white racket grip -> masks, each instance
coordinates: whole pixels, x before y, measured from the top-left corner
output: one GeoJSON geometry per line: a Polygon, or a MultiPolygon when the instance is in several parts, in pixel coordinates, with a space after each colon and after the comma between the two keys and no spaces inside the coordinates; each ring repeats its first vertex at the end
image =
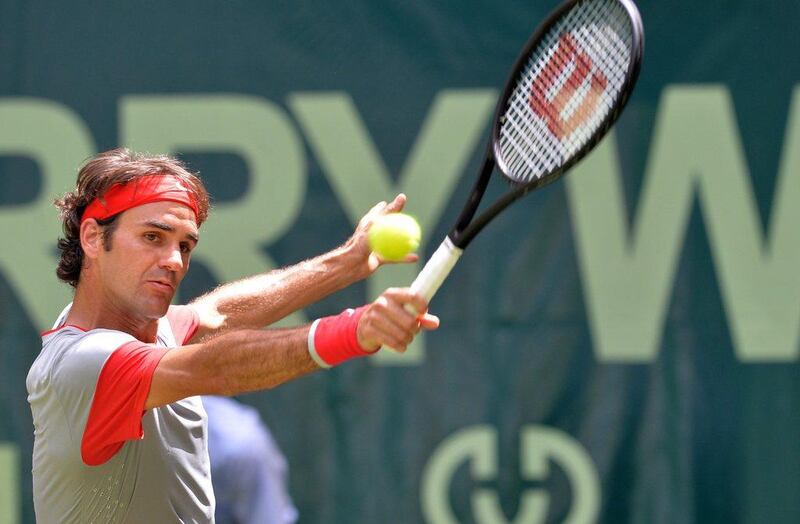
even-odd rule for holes
{"type": "MultiPolygon", "coordinates": [[[[429,302],[447,277],[463,252],[463,250],[455,246],[448,236],[440,245],[428,261],[411,285],[410,290],[415,293],[419,293],[429,302]]],[[[419,312],[410,304],[405,304],[405,308],[410,314],[417,315],[419,312]]],[[[396,349],[386,346],[390,351],[398,352],[396,349]]]]}
{"type": "Polygon", "coordinates": [[[433,254],[429,260],[411,285],[410,288],[412,292],[420,294],[429,302],[447,277],[463,252],[463,250],[455,246],[448,236],[445,239],[433,254]]]}

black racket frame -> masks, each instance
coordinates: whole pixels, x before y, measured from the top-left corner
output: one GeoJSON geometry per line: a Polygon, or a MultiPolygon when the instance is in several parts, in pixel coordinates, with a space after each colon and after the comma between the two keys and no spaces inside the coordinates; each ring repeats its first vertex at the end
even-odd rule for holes
{"type": "Polygon", "coordinates": [[[644,49],[644,29],[638,9],[632,0],[615,0],[625,8],[632,23],[632,55],[630,65],[621,88],[620,96],[591,139],[561,166],[540,177],[525,183],[516,182],[507,176],[503,177],[511,183],[512,189],[496,201],[473,221],[474,217],[495,167],[505,174],[507,169],[499,152],[499,139],[502,116],[516,84],[517,77],[525,66],[535,46],[539,44],[547,32],[569,11],[578,4],[592,0],[567,0],[555,9],[539,26],[529,39],[517,58],[507,79],[504,90],[498,100],[493,120],[491,137],[480,174],[454,226],[447,235],[456,247],[464,249],[479,232],[498,214],[509,205],[533,190],[549,184],[561,177],[574,165],[590,152],[603,138],[616,121],[627,103],[638,78],[644,49]]]}

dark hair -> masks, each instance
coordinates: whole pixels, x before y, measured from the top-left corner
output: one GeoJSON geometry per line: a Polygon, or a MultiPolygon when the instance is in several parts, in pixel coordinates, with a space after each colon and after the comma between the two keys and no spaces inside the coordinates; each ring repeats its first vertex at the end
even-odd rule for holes
{"type": "MultiPolygon", "coordinates": [[[[87,206],[96,198],[101,198],[112,186],[129,182],[140,176],[167,175],[176,177],[186,185],[198,204],[198,226],[206,220],[210,206],[208,194],[202,182],[197,175],[189,171],[181,161],[165,155],[150,155],[132,152],[126,148],[119,148],[101,153],[87,161],[79,171],[75,190],[67,193],[62,198],[56,199],[54,203],[59,210],[64,237],[58,239],[58,247],[61,253],[56,271],[58,278],[74,287],[78,284],[84,255],[80,242],[80,230],[81,218],[87,206]]],[[[103,228],[103,242],[105,249],[110,249],[112,235],[116,227],[118,214],[98,222],[103,228]]]]}

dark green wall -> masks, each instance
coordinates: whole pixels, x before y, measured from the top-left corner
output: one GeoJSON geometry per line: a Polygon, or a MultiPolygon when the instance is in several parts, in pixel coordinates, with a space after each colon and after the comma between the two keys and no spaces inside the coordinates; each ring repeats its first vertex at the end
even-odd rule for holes
{"type": "MultiPolygon", "coordinates": [[[[797,362],[797,316],[782,317],[800,298],[800,236],[772,234],[779,216],[794,224],[796,200],[778,208],[776,187],[789,193],[800,174],[792,116],[800,122],[800,104],[792,105],[795,86],[800,82],[800,53],[796,45],[800,6],[796,1],[640,1],[646,33],[645,59],[638,87],[607,146],[618,154],[614,174],[624,197],[622,206],[602,200],[596,223],[617,212],[634,232],[648,208],[664,223],[683,213],[682,236],[667,248],[669,279],[645,266],[634,276],[645,284],[620,290],[615,302],[662,311],[649,358],[628,358],[600,350],[603,329],[594,324],[587,274],[602,274],[590,265],[576,205],[596,163],[518,204],[475,241],[431,305],[443,327],[425,338],[418,360],[351,363],[242,400],[259,408],[291,464],[291,490],[304,523],[444,522],[448,510],[458,522],[510,522],[531,492],[545,495],[544,522],[561,522],[576,508],[603,523],[787,523],[800,521],[800,377],[797,362]],[[771,307],[773,292],[781,310],[759,320],[765,333],[789,333],[781,351],[732,333],[754,316],[733,311],[760,296],[759,311],[771,307]],[[755,220],[762,260],[724,238],[711,224],[733,223],[740,214],[755,220]],[[716,181],[726,189],[734,172],[742,174],[754,208],[714,214],[712,202],[729,197],[725,190],[702,192],[716,181]],[[673,177],[697,191],[684,199],[685,213],[657,191],[652,202],[641,198],[651,180],[673,177]],[[727,294],[748,279],[723,277],[721,267],[751,256],[756,291],[727,294]],[[645,304],[646,282],[665,281],[668,290],[663,307],[645,304]],[[523,467],[525,456],[549,456],[549,471],[533,473],[523,467]],[[465,446],[447,470],[443,453],[453,441],[465,446]],[[470,469],[470,457],[494,461],[482,475],[470,469]],[[482,514],[478,507],[495,493],[500,503],[482,514]],[[439,484],[429,476],[436,467],[448,472],[439,484]],[[681,143],[681,128],[700,137],[681,143]],[[703,155],[719,158],[716,171],[703,155]]],[[[331,180],[373,175],[357,147],[337,176],[314,135],[313,116],[337,122],[337,107],[366,130],[361,137],[384,165],[386,182],[402,183],[412,153],[427,144],[457,144],[464,129],[460,124],[426,136],[425,123],[443,96],[465,105],[460,114],[478,130],[464,143],[458,175],[466,187],[478,164],[487,135],[488,109],[521,45],[555,1],[413,2],[383,0],[338,2],[0,2],[0,445],[18,454],[18,468],[0,452],[0,492],[8,492],[14,507],[0,505],[0,522],[33,522],[30,469],[32,429],[23,378],[39,349],[40,323],[30,305],[37,295],[64,292],[49,270],[31,277],[43,286],[19,285],[10,268],[49,267],[52,251],[29,249],[21,239],[34,236],[46,246],[58,233],[55,212],[43,215],[44,229],[29,229],[7,213],[33,208],[56,195],[47,180],[69,181],[86,155],[127,142],[122,107],[130,96],[169,97],[167,105],[198,95],[214,94],[268,108],[279,117],[268,129],[282,128],[299,143],[298,204],[280,233],[257,246],[241,266],[252,272],[295,262],[335,246],[350,234],[354,215],[331,180]],[[85,131],[85,151],[22,111],[30,103],[64,108],[85,131]],[[66,165],[51,166],[31,150],[49,150],[66,165]]],[[[194,145],[176,149],[206,180],[219,208],[232,209],[204,247],[209,258],[254,217],[236,207],[260,176],[274,195],[285,189],[287,169],[257,169],[235,147],[194,145]]],[[[426,230],[426,249],[433,250],[458,211],[467,187],[447,190],[426,230]]],[[[375,290],[361,283],[308,309],[299,320],[330,314],[368,299],[375,290]]],[[[213,105],[198,104],[189,113],[207,112],[208,134],[248,135],[252,122],[220,116],[213,105]]],[[[215,285],[221,273],[199,255],[180,295],[184,301],[215,285]]],[[[411,213],[424,214],[425,176],[409,190],[411,213]]],[[[357,202],[392,197],[391,190],[377,197],[355,182],[349,188],[357,202]]],[[[433,180],[448,163],[434,154],[427,160],[433,180]]],[[[615,326],[639,322],[622,314],[602,322],[615,326]]],[[[270,133],[255,137],[269,153],[270,133]]],[[[342,136],[358,138],[342,120],[342,136]]]]}

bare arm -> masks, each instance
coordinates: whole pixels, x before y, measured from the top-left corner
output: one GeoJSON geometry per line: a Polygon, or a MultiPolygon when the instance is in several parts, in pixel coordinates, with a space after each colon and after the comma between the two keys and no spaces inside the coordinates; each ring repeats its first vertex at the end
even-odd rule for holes
{"type": "MultiPolygon", "coordinates": [[[[382,262],[370,250],[367,243],[367,232],[373,220],[380,215],[401,210],[405,203],[405,196],[401,194],[388,204],[382,202],[375,206],[361,219],[354,233],[345,244],[327,253],[292,266],[223,285],[191,303],[199,317],[199,327],[190,342],[198,342],[233,329],[258,329],[273,323],[293,312],[370,275],[382,262]]],[[[416,260],[416,256],[409,256],[408,261],[416,260]]]]}
{"type": "Polygon", "coordinates": [[[155,370],[144,409],[161,406],[191,396],[203,394],[231,395],[244,392],[271,388],[289,380],[302,376],[318,368],[309,355],[307,349],[308,326],[298,328],[275,330],[239,330],[224,334],[207,342],[180,347],[167,352],[155,370]]]}
{"type": "MultiPolygon", "coordinates": [[[[287,329],[253,330],[235,330],[205,342],[172,349],[163,356],[154,373],[144,409],[161,406],[191,396],[206,394],[230,395],[274,387],[319,369],[308,353],[307,341],[309,326],[287,329]]],[[[427,314],[418,318],[408,312],[404,306],[409,303],[418,311],[426,310],[427,304],[424,299],[408,290],[395,288],[386,291],[368,307],[360,319],[357,328],[358,342],[364,349],[375,351],[385,344],[403,351],[420,329],[435,329],[439,323],[437,318],[427,314]]]]}

